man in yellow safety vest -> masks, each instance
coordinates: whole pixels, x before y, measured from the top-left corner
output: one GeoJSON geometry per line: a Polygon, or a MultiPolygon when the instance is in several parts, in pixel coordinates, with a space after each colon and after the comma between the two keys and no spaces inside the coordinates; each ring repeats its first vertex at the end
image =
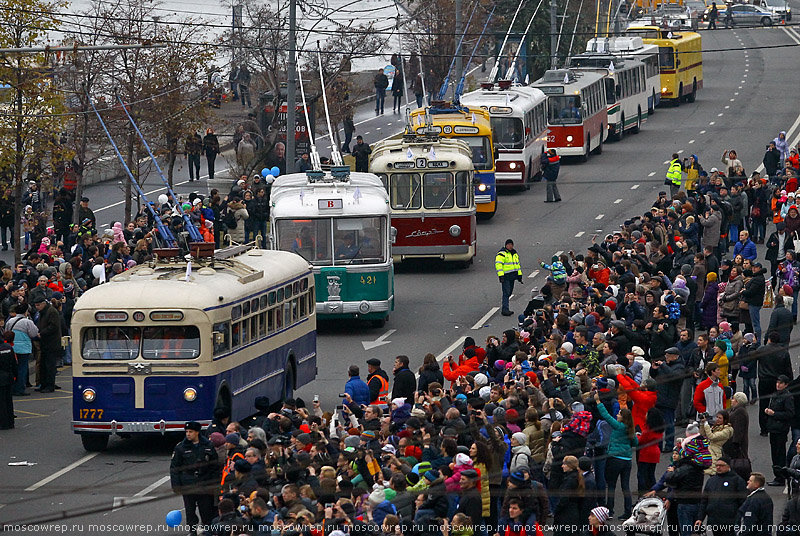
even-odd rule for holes
{"type": "Polygon", "coordinates": [[[670,162],[668,170],[666,174],[666,182],[668,182],[670,187],[670,194],[672,198],[678,193],[681,187],[683,168],[678,154],[674,153],[670,162]]]}
{"type": "Polygon", "coordinates": [[[497,254],[495,261],[495,266],[502,288],[502,309],[501,314],[504,316],[509,316],[513,314],[509,307],[509,299],[512,294],[515,281],[523,282],[521,271],[519,256],[515,249],[513,240],[507,239],[504,246],[497,254]]]}

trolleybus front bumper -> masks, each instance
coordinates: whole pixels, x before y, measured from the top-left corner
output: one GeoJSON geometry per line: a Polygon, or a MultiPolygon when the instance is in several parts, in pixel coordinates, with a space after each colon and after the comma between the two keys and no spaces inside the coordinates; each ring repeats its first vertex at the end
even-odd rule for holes
{"type": "Polygon", "coordinates": [[[471,259],[475,256],[475,244],[453,245],[392,247],[393,258],[395,263],[401,262],[405,259],[416,258],[437,258],[446,261],[467,261],[471,259]]]}
{"type": "Polygon", "coordinates": [[[511,184],[520,184],[524,183],[523,171],[517,171],[515,172],[496,172],[495,175],[496,181],[498,185],[511,184]]]}
{"type": "MultiPolygon", "coordinates": [[[[158,422],[120,422],[113,420],[108,422],[88,421],[72,421],[72,428],[74,433],[101,433],[114,435],[121,434],[156,433],[163,435],[170,432],[184,432],[186,421],[166,421],[162,420],[158,422]]],[[[206,427],[211,424],[211,420],[199,420],[200,424],[206,427]]]]}
{"type": "Polygon", "coordinates": [[[339,301],[333,300],[331,301],[317,302],[316,307],[316,313],[319,315],[343,315],[364,316],[373,313],[385,313],[392,310],[393,296],[386,300],[339,301]]]}

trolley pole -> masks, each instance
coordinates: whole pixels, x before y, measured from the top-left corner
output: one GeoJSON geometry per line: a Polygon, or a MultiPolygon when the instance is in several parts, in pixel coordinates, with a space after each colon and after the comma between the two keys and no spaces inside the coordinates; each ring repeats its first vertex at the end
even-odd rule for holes
{"type": "MultiPolygon", "coordinates": [[[[460,36],[463,32],[462,27],[462,4],[461,0],[455,0],[455,28],[454,37],[460,36]]],[[[455,67],[455,75],[454,80],[460,80],[462,75],[463,66],[460,50],[456,50],[455,67]]],[[[455,91],[455,84],[454,86],[454,93],[455,91]]]]}
{"type": "Polygon", "coordinates": [[[289,54],[287,78],[287,103],[286,126],[286,173],[294,173],[295,157],[296,111],[296,14],[297,0],[290,0],[289,9],[289,54]]]}
{"type": "Polygon", "coordinates": [[[557,39],[558,35],[557,24],[557,0],[550,0],[550,50],[551,60],[550,64],[552,70],[557,68],[557,39]]]}

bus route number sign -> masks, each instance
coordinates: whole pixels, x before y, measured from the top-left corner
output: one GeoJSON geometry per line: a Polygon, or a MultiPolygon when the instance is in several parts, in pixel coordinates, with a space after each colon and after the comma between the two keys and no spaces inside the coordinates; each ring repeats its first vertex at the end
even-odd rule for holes
{"type": "Polygon", "coordinates": [[[343,201],[340,197],[339,199],[318,199],[318,209],[322,211],[323,210],[341,210],[343,207],[343,201]]]}

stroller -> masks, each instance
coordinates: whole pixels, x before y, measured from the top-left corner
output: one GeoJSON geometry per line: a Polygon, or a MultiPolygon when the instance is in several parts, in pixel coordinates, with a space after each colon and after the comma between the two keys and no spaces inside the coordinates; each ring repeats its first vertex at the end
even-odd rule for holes
{"type": "Polygon", "coordinates": [[[654,497],[641,499],[633,508],[632,516],[623,522],[622,526],[626,536],[637,534],[661,535],[664,530],[667,514],[667,510],[663,501],[661,498],[654,497]]]}

